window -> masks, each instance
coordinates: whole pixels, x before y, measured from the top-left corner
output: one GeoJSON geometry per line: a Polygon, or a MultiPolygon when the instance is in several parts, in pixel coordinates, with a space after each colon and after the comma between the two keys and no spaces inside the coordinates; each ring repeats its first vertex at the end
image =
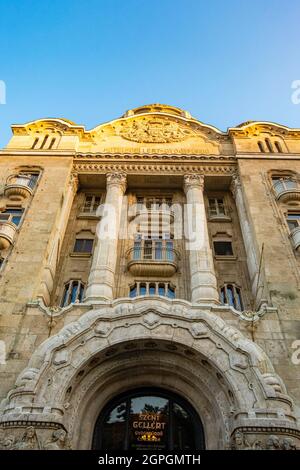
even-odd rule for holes
{"type": "Polygon", "coordinates": [[[89,239],[81,238],[80,239],[76,239],[74,247],[74,252],[77,253],[91,253],[93,248],[93,239],[89,239]]]}
{"type": "Polygon", "coordinates": [[[24,210],[23,208],[6,208],[5,210],[0,213],[0,222],[6,222],[4,221],[10,222],[16,225],[17,227],[20,223],[24,210]]]}
{"type": "Polygon", "coordinates": [[[222,304],[227,304],[233,307],[237,310],[242,311],[243,309],[243,305],[242,301],[240,288],[238,287],[234,284],[226,284],[221,288],[220,293],[220,300],[222,304]]]}
{"type": "Polygon", "coordinates": [[[279,195],[283,192],[292,190],[299,189],[298,183],[296,179],[290,176],[281,177],[273,176],[272,179],[274,191],[275,191],[277,195],[279,195]]]}
{"type": "Polygon", "coordinates": [[[209,214],[211,217],[218,216],[224,216],[225,214],[224,202],[223,198],[209,198],[209,214]]]}
{"type": "Polygon", "coordinates": [[[86,195],[85,200],[84,206],[83,207],[82,212],[90,214],[96,214],[97,209],[101,203],[101,195],[86,195]]]}
{"type": "Polygon", "coordinates": [[[138,282],[130,287],[129,293],[129,297],[132,298],[139,296],[151,295],[155,295],[167,297],[173,299],[175,298],[175,287],[171,283],[165,282],[138,282]]]}
{"type": "Polygon", "coordinates": [[[300,227],[300,213],[288,213],[286,218],[288,226],[291,232],[295,229],[299,227],[300,227]]]}
{"type": "Polygon", "coordinates": [[[154,388],[142,388],[128,391],[111,400],[105,407],[97,419],[94,432],[92,448],[106,452],[127,450],[131,451],[174,452],[194,452],[205,448],[203,427],[199,417],[191,405],[182,398],[166,390],[154,388]]]}
{"type": "Polygon", "coordinates": [[[220,256],[233,256],[232,243],[229,241],[215,241],[213,242],[214,246],[214,249],[215,255],[220,256]]]}
{"type": "Polygon", "coordinates": [[[77,280],[72,280],[66,284],[65,285],[61,303],[61,307],[64,307],[72,303],[79,302],[83,301],[84,289],[84,285],[81,281],[77,280]]]}
{"type": "Polygon", "coordinates": [[[134,242],[133,251],[132,255],[134,260],[163,260],[174,261],[175,257],[174,246],[173,240],[169,239],[163,240],[161,235],[156,238],[148,239],[149,238],[142,239],[138,236],[134,242]]]}

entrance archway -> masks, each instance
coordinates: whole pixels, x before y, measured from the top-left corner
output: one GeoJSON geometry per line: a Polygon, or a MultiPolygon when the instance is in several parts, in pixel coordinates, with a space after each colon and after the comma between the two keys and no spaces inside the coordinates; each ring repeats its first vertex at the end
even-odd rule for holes
{"type": "Polygon", "coordinates": [[[109,451],[120,450],[139,450],[194,451],[204,449],[204,434],[201,419],[192,406],[184,399],[178,395],[159,388],[141,388],[124,393],[111,400],[104,408],[98,417],[95,427],[93,439],[93,449],[109,451]]]}

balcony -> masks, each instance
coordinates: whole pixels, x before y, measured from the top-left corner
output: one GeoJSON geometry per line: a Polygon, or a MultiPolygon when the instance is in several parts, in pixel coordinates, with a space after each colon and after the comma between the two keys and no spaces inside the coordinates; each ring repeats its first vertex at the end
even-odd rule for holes
{"type": "Polygon", "coordinates": [[[274,181],[273,182],[273,187],[276,197],[278,201],[286,202],[291,201],[300,200],[300,188],[298,183],[295,179],[289,178],[281,178],[274,181]]]}
{"type": "Polygon", "coordinates": [[[0,250],[4,250],[8,248],[13,243],[17,228],[15,224],[9,221],[0,221],[0,250]]]}
{"type": "Polygon", "coordinates": [[[127,256],[128,262],[127,267],[130,273],[135,276],[151,276],[170,277],[174,275],[178,267],[178,254],[173,248],[173,243],[171,242],[146,240],[141,243],[136,243],[135,246],[128,251],[127,256]]]}
{"type": "Polygon", "coordinates": [[[292,242],[293,246],[295,250],[299,250],[300,244],[300,226],[298,227],[293,229],[290,234],[290,238],[292,242]]]}
{"type": "Polygon", "coordinates": [[[5,196],[12,200],[20,200],[27,197],[31,196],[33,193],[33,189],[36,182],[36,178],[29,174],[20,174],[18,175],[13,175],[9,177],[6,183],[4,191],[5,196]]]}

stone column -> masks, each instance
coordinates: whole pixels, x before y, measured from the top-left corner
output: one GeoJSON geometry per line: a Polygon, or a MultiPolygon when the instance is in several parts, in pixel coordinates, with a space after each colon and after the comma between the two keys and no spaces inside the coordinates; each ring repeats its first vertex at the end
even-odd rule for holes
{"type": "Polygon", "coordinates": [[[191,299],[192,303],[219,303],[219,296],[217,288],[217,283],[214,268],[212,252],[210,245],[208,231],[203,192],[204,186],[204,175],[184,175],[184,190],[186,194],[185,219],[185,235],[187,239],[186,248],[189,253],[189,259],[191,283],[191,299]]]}
{"type": "Polygon", "coordinates": [[[50,302],[50,298],[53,288],[56,270],[62,244],[70,214],[75,195],[76,195],[78,187],[78,175],[75,173],[71,173],[67,188],[65,193],[61,209],[56,219],[55,224],[54,233],[50,240],[48,247],[48,254],[45,267],[44,267],[41,278],[41,285],[37,297],[41,297],[47,306],[50,302]]]}
{"type": "Polygon", "coordinates": [[[245,249],[247,257],[247,263],[251,284],[252,294],[257,298],[257,286],[259,267],[259,255],[256,251],[255,246],[254,236],[252,232],[245,204],[244,199],[241,183],[239,176],[234,176],[230,188],[233,195],[235,201],[240,223],[245,249]]]}
{"type": "Polygon", "coordinates": [[[124,193],[126,189],[126,174],[121,172],[107,174],[107,189],[105,202],[102,213],[102,217],[97,228],[97,243],[93,254],[92,265],[89,277],[85,298],[86,301],[99,300],[112,300],[115,282],[115,271],[116,267],[118,243],[121,213],[123,198],[124,193]]]}

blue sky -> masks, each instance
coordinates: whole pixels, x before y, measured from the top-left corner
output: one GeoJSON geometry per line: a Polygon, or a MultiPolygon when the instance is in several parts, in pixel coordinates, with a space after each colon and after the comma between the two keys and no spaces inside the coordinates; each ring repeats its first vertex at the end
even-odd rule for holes
{"type": "Polygon", "coordinates": [[[119,116],[128,109],[154,102],[169,104],[189,110],[194,116],[223,130],[246,120],[269,120],[300,128],[300,106],[291,102],[291,85],[294,80],[300,80],[300,0],[230,0],[224,1],[208,0],[0,0],[0,79],[6,83],[6,104],[0,104],[0,147],[5,146],[11,135],[10,127],[11,123],[21,123],[43,117],[65,117],[89,128],[119,116]]]}

